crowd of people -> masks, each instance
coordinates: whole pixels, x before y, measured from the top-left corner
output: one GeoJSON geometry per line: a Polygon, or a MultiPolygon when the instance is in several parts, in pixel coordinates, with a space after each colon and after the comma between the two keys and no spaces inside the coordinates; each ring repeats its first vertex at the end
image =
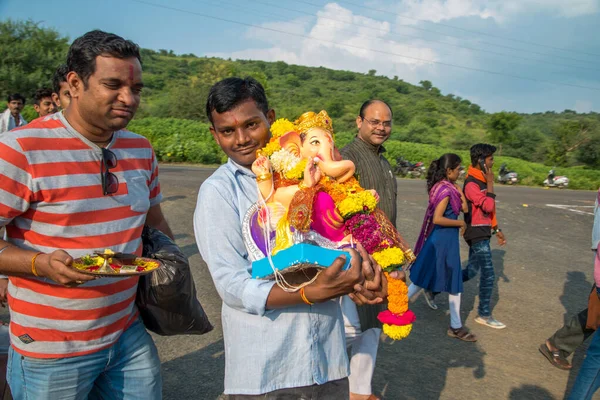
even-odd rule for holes
{"type": "MultiPolygon", "coordinates": [[[[68,107],[70,99],[69,86],[66,79],[68,68],[66,64],[61,64],[53,74],[53,88],[39,88],[33,95],[34,109],[40,118],[55,113],[68,107]]],[[[14,93],[7,96],[7,108],[0,115],[0,134],[7,132],[27,124],[27,122],[21,113],[26,103],[26,98],[19,93],[14,93]]]]}
{"type": "MultiPolygon", "coordinates": [[[[8,109],[0,116],[0,227],[6,228],[0,244],[0,273],[4,274],[11,320],[7,379],[15,399],[84,399],[88,398],[157,399],[163,397],[158,352],[138,315],[135,301],[138,278],[106,279],[83,274],[70,267],[74,259],[104,248],[141,255],[141,235],[145,224],[174,237],[162,212],[158,163],[148,139],[124,129],[137,112],[143,87],[141,58],[138,45],[113,34],[93,30],[74,40],[65,63],[56,70],[52,89],[37,90],[33,104],[40,117],[28,123],[21,114],[26,99],[18,93],[8,96],[8,109]]],[[[241,228],[246,211],[259,200],[257,178],[250,167],[271,136],[270,125],[277,119],[261,84],[251,78],[227,78],[212,86],[205,106],[211,133],[229,159],[200,186],[193,222],[196,242],[223,303],[222,320],[225,351],[224,399],[307,399],[378,400],[371,387],[381,333],[377,314],[386,307],[387,281],[380,267],[361,246],[351,250],[350,268],[343,270],[344,259],[337,259],[300,292],[285,291],[273,281],[253,279],[241,228]]],[[[451,152],[432,162],[427,173],[428,205],[415,249],[416,260],[408,271],[393,272],[389,279],[410,279],[409,298],[422,293],[430,308],[437,310],[436,295],[448,292],[450,313],[447,336],[471,343],[478,339],[462,323],[460,312],[462,285],[480,273],[478,312],[474,322],[499,330],[507,327],[492,316],[490,305],[495,277],[490,244],[493,235],[502,247],[507,240],[497,223],[493,171],[495,146],[481,143],[471,146],[468,173],[463,188],[457,184],[462,159],[451,152]],[[467,268],[461,268],[459,245],[462,236],[470,248],[467,268]]],[[[383,100],[369,99],[358,109],[356,138],[339,152],[343,158],[354,162],[361,187],[377,191],[380,208],[394,224],[397,216],[397,183],[383,146],[392,131],[393,111],[383,100]]],[[[571,368],[566,356],[596,330],[589,326],[586,309],[539,348],[557,368],[571,368]]],[[[571,399],[588,399],[600,385],[600,336],[595,335],[571,399]]],[[[594,250],[599,242],[600,218],[596,212],[594,250]]],[[[600,284],[600,259],[596,257],[596,279],[600,284]]]]}

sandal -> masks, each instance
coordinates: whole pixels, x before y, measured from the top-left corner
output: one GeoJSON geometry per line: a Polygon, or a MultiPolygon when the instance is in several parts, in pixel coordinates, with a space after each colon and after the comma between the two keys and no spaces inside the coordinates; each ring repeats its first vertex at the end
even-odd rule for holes
{"type": "Polygon", "coordinates": [[[453,337],[463,341],[470,342],[476,342],[477,340],[476,336],[470,332],[469,331],[469,330],[464,327],[458,328],[459,329],[454,329],[450,327],[447,332],[448,337],[453,337]]]}
{"type": "Polygon", "coordinates": [[[548,348],[546,343],[540,345],[539,350],[548,360],[552,365],[560,369],[565,370],[571,370],[572,366],[567,359],[563,357],[560,351],[552,351],[548,348]]]}
{"type": "Polygon", "coordinates": [[[434,300],[435,296],[435,295],[432,291],[425,289],[423,290],[423,294],[427,304],[431,309],[436,310],[438,309],[438,307],[434,300]]]}

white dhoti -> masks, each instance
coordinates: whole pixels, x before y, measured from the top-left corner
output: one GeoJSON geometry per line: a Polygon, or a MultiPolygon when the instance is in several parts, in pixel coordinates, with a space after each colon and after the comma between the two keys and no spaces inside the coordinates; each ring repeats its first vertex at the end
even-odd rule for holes
{"type": "Polygon", "coordinates": [[[355,394],[368,395],[372,394],[371,383],[375,367],[378,347],[381,333],[381,329],[377,328],[372,328],[362,332],[358,315],[356,305],[348,296],[343,296],[340,301],[343,315],[346,341],[346,345],[349,350],[350,364],[350,373],[349,380],[350,392],[355,394]]]}

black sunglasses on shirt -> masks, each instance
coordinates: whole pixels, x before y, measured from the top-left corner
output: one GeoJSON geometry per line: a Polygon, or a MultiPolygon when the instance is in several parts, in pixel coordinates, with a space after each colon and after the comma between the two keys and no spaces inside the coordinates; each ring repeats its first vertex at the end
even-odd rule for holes
{"type": "Polygon", "coordinates": [[[102,152],[101,175],[102,181],[103,195],[111,195],[117,192],[119,187],[119,181],[116,175],[110,172],[109,169],[114,169],[117,165],[117,159],[115,154],[111,151],[102,147],[102,152]]]}

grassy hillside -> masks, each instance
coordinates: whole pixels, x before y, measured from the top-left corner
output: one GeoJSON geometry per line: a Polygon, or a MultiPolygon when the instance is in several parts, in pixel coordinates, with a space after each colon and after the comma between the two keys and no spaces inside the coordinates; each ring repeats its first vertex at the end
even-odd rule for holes
{"type": "Polygon", "coordinates": [[[488,114],[479,105],[451,94],[443,94],[430,81],[423,81],[417,86],[405,82],[399,77],[389,78],[377,75],[376,70],[365,74],[319,68],[290,65],[283,62],[235,61],[212,58],[199,58],[191,55],[177,56],[164,51],[158,52],[144,50],[144,69],[147,88],[139,118],[148,116],[184,118],[207,122],[204,109],[207,91],[214,82],[229,76],[253,76],[266,87],[271,104],[280,116],[293,119],[305,111],[326,109],[334,120],[337,132],[355,131],[355,119],[361,104],[369,98],[379,98],[389,102],[394,112],[393,139],[405,142],[428,144],[454,149],[465,149],[475,142],[486,141],[499,145],[501,154],[552,165],[567,166],[583,165],[593,168],[600,168],[600,113],[579,114],[569,110],[559,113],[552,112],[533,114],[500,113],[488,114]]]}

